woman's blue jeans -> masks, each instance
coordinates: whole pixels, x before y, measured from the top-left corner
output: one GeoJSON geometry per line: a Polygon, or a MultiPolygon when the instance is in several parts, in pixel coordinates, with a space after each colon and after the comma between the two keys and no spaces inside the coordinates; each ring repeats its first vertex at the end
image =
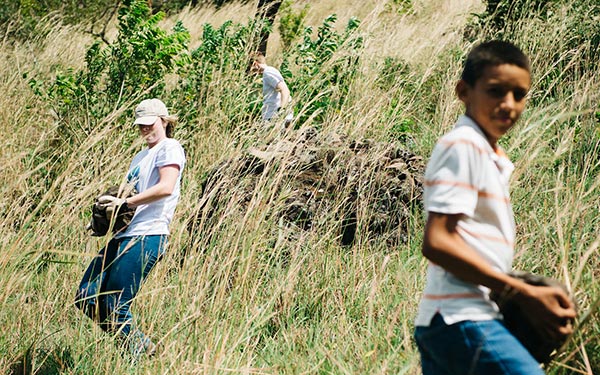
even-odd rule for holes
{"type": "Polygon", "coordinates": [[[432,320],[429,327],[416,327],[415,337],[421,356],[423,375],[541,375],[545,374],[537,362],[522,345],[505,327],[499,320],[475,321],[464,321],[449,325],[445,324],[440,314],[436,314],[432,320]]]}
{"type": "Polygon", "coordinates": [[[102,329],[108,332],[118,332],[120,337],[127,338],[132,330],[133,318],[130,308],[131,302],[138,292],[142,283],[157,262],[164,254],[167,242],[167,235],[150,235],[148,236],[128,237],[117,239],[111,239],[105,248],[94,258],[85,272],[77,291],[75,305],[87,314],[86,315],[99,324],[102,329]]]}

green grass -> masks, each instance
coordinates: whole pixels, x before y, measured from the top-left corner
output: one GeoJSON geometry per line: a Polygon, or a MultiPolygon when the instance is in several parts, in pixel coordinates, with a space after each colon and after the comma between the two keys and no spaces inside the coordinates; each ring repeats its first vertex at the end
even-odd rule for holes
{"type": "MultiPolygon", "coordinates": [[[[67,145],[59,139],[64,121],[53,116],[43,99],[34,95],[21,75],[26,71],[51,77],[54,65],[80,65],[90,37],[55,24],[43,38],[27,44],[0,43],[0,138],[4,144],[0,156],[0,281],[0,373],[75,374],[202,374],[206,373],[323,374],[419,373],[419,358],[412,336],[414,318],[424,282],[426,262],[420,254],[423,213],[417,208],[412,211],[406,243],[391,248],[384,239],[372,239],[360,231],[354,246],[342,247],[337,240],[339,225],[334,215],[322,217],[311,231],[299,232],[284,228],[273,215],[286,197],[286,182],[276,164],[264,174],[245,207],[235,203],[247,187],[244,179],[229,181],[227,193],[232,203],[220,209],[217,221],[201,225],[193,238],[186,230],[186,221],[198,211],[203,176],[220,161],[242,155],[247,148],[265,143],[251,130],[256,123],[229,123],[258,94],[224,78],[210,86],[196,123],[184,123],[176,135],[184,145],[188,157],[181,200],[172,227],[168,254],[156,267],[132,307],[144,330],[163,346],[161,354],[132,367],[110,338],[73,307],[74,291],[87,265],[107,239],[89,237],[84,231],[93,197],[107,186],[120,181],[132,156],[139,147],[134,129],[115,120],[128,108],[117,108],[95,129],[67,145]]],[[[515,267],[547,274],[565,281],[573,291],[583,320],[565,350],[548,368],[548,374],[591,374],[600,372],[599,265],[600,124],[594,114],[599,111],[600,79],[594,72],[568,68],[587,64],[585,56],[564,46],[570,20],[559,13],[545,22],[525,21],[510,37],[532,54],[534,81],[531,102],[520,123],[503,142],[517,168],[510,186],[519,231],[515,267]]],[[[414,13],[406,14],[374,13],[361,24],[365,31],[365,47],[355,81],[350,85],[341,111],[325,112],[321,131],[347,134],[350,139],[372,138],[381,142],[401,141],[426,160],[438,136],[448,130],[462,110],[453,92],[462,54],[472,45],[461,37],[467,11],[481,10],[481,4],[461,5],[448,1],[448,6],[462,7],[455,17],[441,17],[439,9],[413,2],[414,13]],[[402,76],[380,85],[387,55],[402,61],[402,76]],[[455,20],[430,26],[431,38],[416,36],[432,16],[455,20]]],[[[184,25],[211,14],[209,9],[182,13],[184,25]]],[[[307,20],[326,17],[310,9],[307,20]]],[[[230,19],[239,18],[239,8],[231,8],[230,19]]],[[[227,15],[227,7],[218,11],[220,16],[227,15]]],[[[341,207],[342,202],[334,200],[333,207],[341,207]]],[[[367,5],[378,10],[376,1],[367,5]]]]}

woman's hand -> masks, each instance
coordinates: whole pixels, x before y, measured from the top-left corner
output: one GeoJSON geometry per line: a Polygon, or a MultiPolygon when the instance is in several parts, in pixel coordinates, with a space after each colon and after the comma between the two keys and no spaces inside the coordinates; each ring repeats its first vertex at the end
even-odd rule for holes
{"type": "Polygon", "coordinates": [[[107,219],[111,219],[115,213],[120,211],[121,207],[127,208],[127,204],[126,199],[120,198],[114,196],[108,195],[104,195],[97,198],[96,204],[100,209],[105,210],[107,219]]]}

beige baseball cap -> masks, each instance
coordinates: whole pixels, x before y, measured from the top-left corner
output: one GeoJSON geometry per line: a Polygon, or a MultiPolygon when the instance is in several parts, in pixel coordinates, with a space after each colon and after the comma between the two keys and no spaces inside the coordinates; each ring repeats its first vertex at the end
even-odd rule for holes
{"type": "Polygon", "coordinates": [[[169,116],[167,108],[165,104],[159,99],[154,98],[152,99],[145,99],[136,107],[135,112],[135,125],[151,125],[155,123],[159,117],[167,117],[169,116]]]}

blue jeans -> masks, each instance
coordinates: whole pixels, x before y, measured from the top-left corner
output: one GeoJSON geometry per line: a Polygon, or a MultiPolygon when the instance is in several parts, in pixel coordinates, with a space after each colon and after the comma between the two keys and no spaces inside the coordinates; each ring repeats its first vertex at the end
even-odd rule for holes
{"type": "Polygon", "coordinates": [[[111,239],[107,245],[92,261],[84,274],[76,294],[75,305],[89,317],[100,325],[102,329],[108,332],[118,332],[121,338],[126,339],[132,331],[133,316],[130,310],[131,302],[139,290],[142,283],[154,266],[164,253],[167,241],[167,235],[148,235],[150,236],[128,237],[117,239],[111,239]]]}
{"type": "Polygon", "coordinates": [[[537,362],[521,344],[505,327],[499,320],[477,321],[464,321],[449,325],[445,324],[440,314],[436,314],[432,320],[429,327],[415,327],[415,337],[421,356],[423,375],[542,375],[545,373],[537,362]]]}

